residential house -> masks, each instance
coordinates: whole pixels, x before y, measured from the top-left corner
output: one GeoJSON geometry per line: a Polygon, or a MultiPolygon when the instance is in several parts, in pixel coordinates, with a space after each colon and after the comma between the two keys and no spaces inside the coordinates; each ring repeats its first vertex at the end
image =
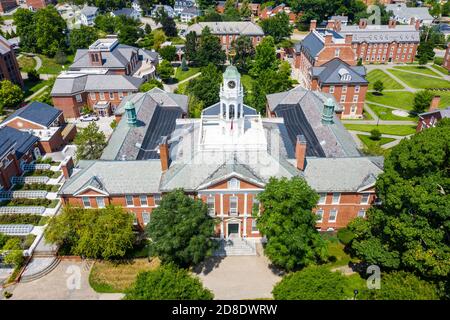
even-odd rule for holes
{"type": "Polygon", "coordinates": [[[95,25],[95,22],[94,21],[96,17],[98,14],[98,8],[93,6],[88,6],[86,5],[81,9],[80,14],[80,18],[81,24],[87,26],[91,26],[95,25]]]}
{"type": "Polygon", "coordinates": [[[142,228],[151,221],[151,213],[167,192],[181,188],[191,197],[204,201],[207,205],[209,215],[217,219],[216,238],[241,238],[257,241],[261,238],[256,222],[261,212],[257,195],[263,190],[271,177],[305,179],[321,196],[315,211],[318,217],[317,228],[323,231],[330,231],[345,227],[354,217],[363,217],[375,200],[374,186],[376,178],[382,171],[382,159],[361,156],[352,138],[339,120],[334,111],[336,103],[332,95],[299,87],[286,92],[268,95],[268,118],[264,118],[253,108],[243,103],[244,93],[239,72],[234,66],[228,66],[223,76],[219,102],[204,109],[200,119],[186,119],[188,97],[164,92],[158,89],[145,93],[140,93],[123,100],[117,111],[121,119],[99,161],[80,161],[59,192],[64,204],[90,208],[104,207],[109,204],[120,205],[135,216],[135,224],[142,228]]]}
{"type": "Polygon", "coordinates": [[[151,13],[151,17],[155,18],[161,10],[162,10],[167,13],[168,17],[175,18],[176,16],[176,14],[174,10],[171,6],[165,5],[154,5],[154,6],[151,13]]]}
{"type": "MultiPolygon", "coordinates": [[[[253,16],[256,17],[258,17],[260,13],[260,3],[250,3],[249,5],[253,16]]],[[[226,1],[217,1],[216,7],[215,8],[218,13],[223,14],[225,10],[225,5],[226,1]]],[[[236,6],[238,10],[240,10],[242,6],[242,1],[240,2],[237,0],[236,1],[236,6]]]]}
{"type": "Polygon", "coordinates": [[[16,0],[0,0],[0,13],[5,13],[17,7],[17,3],[16,0]]]}
{"type": "Polygon", "coordinates": [[[272,17],[279,13],[283,12],[287,14],[289,16],[289,20],[291,24],[295,23],[298,17],[298,15],[291,11],[290,7],[288,7],[283,3],[274,7],[268,6],[261,10],[260,11],[259,16],[260,20],[264,20],[272,17]]]}
{"type": "Polygon", "coordinates": [[[15,84],[19,85],[19,86],[23,87],[23,79],[22,79],[19,67],[13,47],[9,41],[0,35],[0,81],[5,80],[9,80],[15,84]]]}
{"type": "Polygon", "coordinates": [[[179,16],[182,12],[184,9],[189,8],[196,7],[196,2],[193,0],[175,0],[173,10],[175,15],[179,16]]]}
{"type": "Polygon", "coordinates": [[[428,7],[407,7],[406,3],[396,3],[394,4],[390,4],[386,5],[386,11],[391,11],[393,14],[396,21],[403,24],[411,24],[411,21],[420,21],[420,24],[429,26],[433,23],[434,17],[430,15],[428,7]]]}
{"type": "Polygon", "coordinates": [[[124,8],[113,11],[109,14],[114,17],[121,16],[125,16],[132,19],[139,20],[141,17],[141,13],[133,8],[124,8]]]}
{"type": "Polygon", "coordinates": [[[45,7],[50,4],[55,4],[56,2],[56,0],[26,0],[27,7],[31,10],[34,11],[45,7]]]}
{"type": "Polygon", "coordinates": [[[334,15],[336,16],[332,16],[328,18],[329,22],[330,20],[333,21],[340,21],[340,23],[341,25],[346,26],[348,23],[348,16],[338,15],[334,15]]]}
{"type": "Polygon", "coordinates": [[[197,7],[187,7],[189,8],[184,8],[182,12],[179,14],[181,22],[186,23],[187,23],[196,18],[199,16],[200,16],[201,12],[197,7]]]}
{"type": "Polygon", "coordinates": [[[430,107],[428,111],[423,113],[419,114],[418,124],[416,129],[417,133],[431,127],[435,127],[440,120],[444,118],[450,118],[450,106],[445,109],[439,109],[440,100],[440,96],[434,96],[430,104],[430,107]]]}
{"type": "Polygon", "coordinates": [[[202,31],[206,26],[210,29],[212,34],[219,37],[223,48],[228,52],[231,46],[233,40],[240,36],[247,36],[251,38],[252,42],[255,47],[261,42],[264,35],[262,28],[258,25],[252,22],[246,21],[246,22],[243,21],[239,22],[202,22],[194,24],[188,27],[186,33],[195,32],[199,37],[202,31]]]}

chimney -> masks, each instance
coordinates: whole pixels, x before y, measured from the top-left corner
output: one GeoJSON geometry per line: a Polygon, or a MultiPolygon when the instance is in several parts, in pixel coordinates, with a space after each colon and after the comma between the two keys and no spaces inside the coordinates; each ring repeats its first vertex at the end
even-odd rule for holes
{"type": "Polygon", "coordinates": [[[305,167],[306,149],[307,145],[304,135],[297,135],[296,148],[295,147],[296,165],[297,169],[298,169],[303,171],[305,167]]]}
{"type": "Polygon", "coordinates": [[[89,56],[90,64],[93,66],[102,66],[102,55],[100,51],[91,51],[93,52],[89,52],[89,56]]]}
{"type": "Polygon", "coordinates": [[[316,29],[317,24],[317,20],[311,20],[310,23],[310,27],[309,31],[312,31],[316,29]]]}
{"type": "Polygon", "coordinates": [[[411,25],[415,25],[415,20],[416,22],[415,17],[411,17],[410,20],[409,24],[411,25]]]}
{"type": "Polygon", "coordinates": [[[395,28],[396,26],[396,21],[395,19],[391,17],[389,20],[388,24],[388,28],[391,29],[395,28]]]}
{"type": "Polygon", "coordinates": [[[429,111],[433,111],[439,108],[439,105],[441,97],[437,95],[433,97],[430,104],[429,111]]]}
{"type": "Polygon", "coordinates": [[[167,140],[167,136],[163,136],[160,144],[159,147],[160,154],[161,168],[163,172],[167,171],[169,167],[169,163],[170,159],[169,154],[169,148],[167,140]]]}
{"type": "Polygon", "coordinates": [[[365,29],[367,25],[367,19],[360,19],[359,24],[359,29],[365,29]]]}
{"type": "Polygon", "coordinates": [[[347,44],[351,44],[352,42],[353,35],[351,34],[346,34],[345,37],[345,43],[347,44]]]}
{"type": "Polygon", "coordinates": [[[328,20],[326,27],[326,29],[333,29],[334,31],[335,25],[335,21],[333,20],[328,20]]]}
{"type": "Polygon", "coordinates": [[[340,32],[341,30],[341,25],[342,21],[340,20],[336,20],[335,22],[335,26],[334,30],[337,32],[340,32]]]}
{"type": "Polygon", "coordinates": [[[325,38],[324,44],[327,45],[327,44],[331,44],[332,42],[332,36],[333,38],[332,34],[326,34],[324,38],[325,38]]]}
{"type": "Polygon", "coordinates": [[[66,157],[62,162],[60,167],[61,167],[62,172],[65,179],[69,179],[74,167],[74,163],[72,157],[68,156],[70,157],[66,157]]]}
{"type": "Polygon", "coordinates": [[[415,27],[416,31],[419,31],[420,29],[420,24],[421,22],[418,18],[415,22],[415,27]]]}

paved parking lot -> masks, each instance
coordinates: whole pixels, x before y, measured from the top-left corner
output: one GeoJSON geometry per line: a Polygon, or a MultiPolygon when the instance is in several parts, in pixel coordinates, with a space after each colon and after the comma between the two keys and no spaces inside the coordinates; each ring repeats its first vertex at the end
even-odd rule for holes
{"type": "Polygon", "coordinates": [[[229,299],[233,300],[244,299],[273,298],[271,292],[275,284],[281,280],[280,276],[270,268],[268,259],[264,256],[229,256],[225,257],[215,257],[208,260],[204,265],[202,270],[196,268],[196,272],[203,282],[206,287],[213,291],[216,300],[229,299]]]}

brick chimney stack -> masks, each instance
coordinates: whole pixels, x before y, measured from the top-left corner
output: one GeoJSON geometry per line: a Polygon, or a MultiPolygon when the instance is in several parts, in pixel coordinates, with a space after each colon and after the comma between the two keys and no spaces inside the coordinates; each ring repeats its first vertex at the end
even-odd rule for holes
{"type": "Polygon", "coordinates": [[[335,22],[335,26],[334,30],[337,32],[340,32],[341,30],[341,22],[342,24],[341,20],[336,20],[335,22]]]}
{"type": "Polygon", "coordinates": [[[332,34],[326,34],[324,38],[325,38],[325,42],[324,40],[325,45],[333,43],[332,42],[332,36],[333,38],[332,34]]]}
{"type": "Polygon", "coordinates": [[[309,30],[310,32],[316,29],[317,25],[317,20],[311,20],[310,23],[310,28],[309,30]]]}
{"type": "Polygon", "coordinates": [[[345,37],[345,42],[346,44],[350,44],[352,43],[353,35],[351,34],[346,34],[345,37]]]}
{"type": "Polygon", "coordinates": [[[415,22],[415,27],[416,31],[419,31],[420,29],[420,24],[421,22],[418,18],[415,22]]]}
{"type": "Polygon", "coordinates": [[[159,146],[160,156],[161,168],[163,172],[168,170],[169,166],[170,157],[169,152],[169,148],[167,140],[167,136],[163,136],[162,139],[162,140],[159,146]]]}
{"type": "Polygon", "coordinates": [[[327,22],[326,29],[333,29],[334,31],[335,25],[335,20],[328,20],[327,22]]]}
{"type": "Polygon", "coordinates": [[[360,19],[359,24],[359,29],[365,29],[367,26],[367,19],[360,19]]]}
{"type": "Polygon", "coordinates": [[[437,95],[433,97],[430,104],[429,111],[433,111],[438,109],[439,107],[439,105],[441,97],[437,95]]]}
{"type": "Polygon", "coordinates": [[[302,135],[298,135],[297,138],[295,151],[296,161],[296,168],[303,171],[305,167],[306,150],[307,144],[305,137],[302,135]]]}
{"type": "Polygon", "coordinates": [[[391,17],[389,20],[388,24],[388,28],[391,29],[395,28],[396,26],[396,21],[395,19],[391,17]]]}
{"type": "Polygon", "coordinates": [[[62,161],[61,165],[61,169],[64,177],[66,179],[70,178],[71,175],[74,167],[74,163],[72,157],[67,157],[62,161]]]}

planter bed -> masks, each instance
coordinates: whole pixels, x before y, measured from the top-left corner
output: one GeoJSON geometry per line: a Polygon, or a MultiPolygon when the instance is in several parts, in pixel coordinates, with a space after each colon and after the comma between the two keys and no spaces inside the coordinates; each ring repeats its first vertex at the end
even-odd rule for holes
{"type": "Polygon", "coordinates": [[[31,171],[24,173],[24,176],[46,176],[50,178],[58,178],[61,174],[63,172],[59,171],[45,170],[36,169],[38,170],[31,171]]]}
{"type": "Polygon", "coordinates": [[[6,215],[0,215],[0,224],[26,224],[39,225],[40,220],[42,219],[42,215],[24,214],[8,214],[6,215]]]}
{"type": "Polygon", "coordinates": [[[0,252],[6,242],[7,241],[11,239],[17,238],[21,241],[20,245],[23,250],[26,250],[30,248],[36,237],[36,235],[30,234],[26,236],[19,236],[3,235],[3,233],[0,237],[0,252]]]}
{"type": "Polygon", "coordinates": [[[58,191],[60,186],[58,185],[52,185],[41,183],[32,183],[28,184],[18,184],[14,185],[13,190],[15,191],[20,190],[24,191],[29,190],[44,190],[48,192],[56,192],[58,191]]]}
{"type": "MultiPolygon", "coordinates": [[[[51,207],[53,201],[48,199],[34,199],[20,198],[17,198],[13,199],[7,200],[0,202],[0,206],[38,206],[51,207]]],[[[55,205],[53,207],[57,205],[55,203],[55,205]]]]}

